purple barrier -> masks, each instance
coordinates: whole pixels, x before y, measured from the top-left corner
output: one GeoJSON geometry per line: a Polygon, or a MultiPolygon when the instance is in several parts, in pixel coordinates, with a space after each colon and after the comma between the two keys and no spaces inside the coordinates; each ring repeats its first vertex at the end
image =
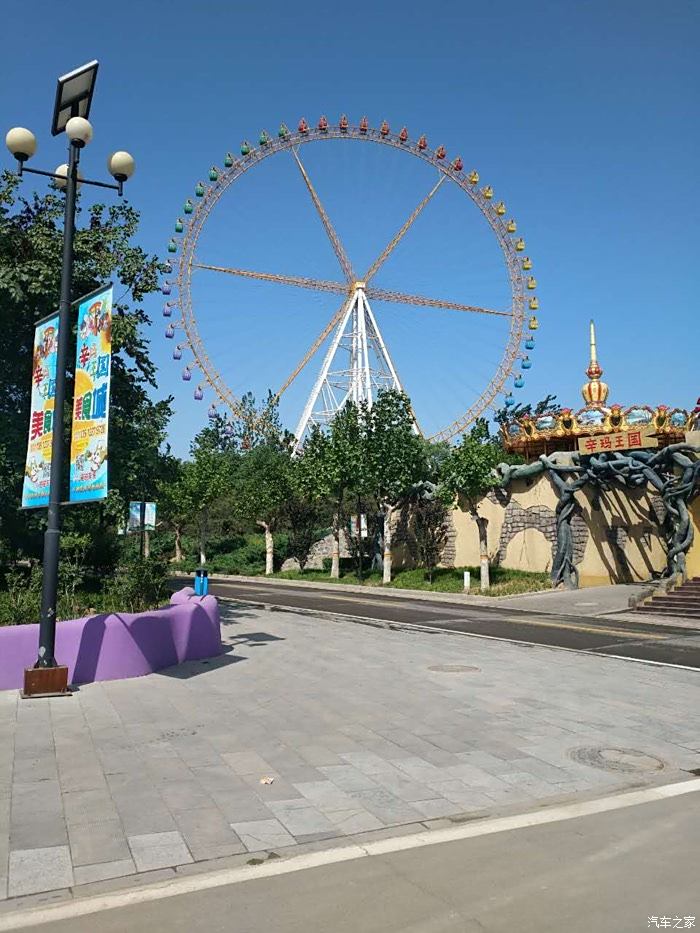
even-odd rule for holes
{"type": "MultiPolygon", "coordinates": [[[[69,683],[78,684],[140,676],[189,660],[196,660],[218,655],[222,652],[218,604],[213,596],[197,597],[184,590],[173,595],[169,606],[138,614],[116,613],[60,622],[56,626],[56,658],[59,664],[67,664],[69,668],[69,683]]],[[[38,624],[0,627],[0,689],[22,688],[24,669],[35,664],[38,644],[38,624]]]]}

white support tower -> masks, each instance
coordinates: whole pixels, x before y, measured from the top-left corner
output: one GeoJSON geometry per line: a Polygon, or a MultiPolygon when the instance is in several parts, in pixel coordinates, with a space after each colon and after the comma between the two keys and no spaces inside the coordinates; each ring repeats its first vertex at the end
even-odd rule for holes
{"type": "Polygon", "coordinates": [[[306,403],[295,432],[296,441],[295,454],[300,451],[307,432],[315,425],[327,426],[335,415],[348,401],[365,402],[371,407],[378,391],[390,388],[404,391],[368,301],[364,281],[356,281],[344,307],[344,312],[326,353],[321,370],[306,403]]]}

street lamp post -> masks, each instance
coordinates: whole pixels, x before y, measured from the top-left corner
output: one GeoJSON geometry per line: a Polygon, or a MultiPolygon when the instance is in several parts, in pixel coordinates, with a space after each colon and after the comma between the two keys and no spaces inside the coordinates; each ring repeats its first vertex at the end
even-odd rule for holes
{"type": "Polygon", "coordinates": [[[126,152],[116,152],[108,160],[108,169],[117,184],[81,179],[78,170],[81,150],[92,139],[92,127],[88,120],[98,65],[95,61],[59,78],[52,127],[53,136],[65,131],[68,138],[68,163],[60,166],[53,173],[26,167],[25,162],[36,152],[36,140],[32,132],[23,128],[15,128],[9,131],[6,138],[7,147],[17,160],[18,175],[29,173],[52,178],[57,188],[65,190],[65,204],[54,408],[47,528],[44,535],[42,592],[38,656],[34,668],[25,670],[24,695],[67,693],[67,666],[58,665],[55,656],[56,615],[60,545],[60,512],[64,451],[64,411],[71,328],[71,305],[73,254],[77,189],[82,184],[113,189],[121,196],[124,182],[134,173],[134,159],[126,152]]]}

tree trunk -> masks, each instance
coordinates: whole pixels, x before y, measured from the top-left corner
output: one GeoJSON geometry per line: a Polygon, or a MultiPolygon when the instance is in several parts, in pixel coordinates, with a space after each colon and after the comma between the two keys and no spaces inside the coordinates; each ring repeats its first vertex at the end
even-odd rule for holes
{"type": "Polygon", "coordinates": [[[258,521],[258,525],[264,529],[266,556],[265,575],[272,575],[274,571],[274,541],[271,529],[270,524],[262,521],[258,521]]]}
{"type": "Polygon", "coordinates": [[[383,558],[383,584],[390,584],[392,579],[392,554],[391,550],[392,544],[392,532],[391,525],[394,509],[390,504],[383,507],[383,539],[384,543],[383,558]]]}
{"type": "Polygon", "coordinates": [[[340,530],[341,524],[340,515],[337,513],[335,517],[333,532],[332,559],[330,577],[333,579],[340,579],[340,530]]]}
{"type": "Polygon", "coordinates": [[[490,579],[487,534],[488,520],[474,512],[474,517],[478,528],[480,555],[480,588],[482,592],[487,591],[490,586],[490,579]]]}
{"type": "Polygon", "coordinates": [[[183,558],[182,549],[182,532],[180,526],[176,525],[174,528],[175,534],[175,562],[181,562],[183,558]]]}
{"type": "Polygon", "coordinates": [[[206,562],[206,547],[207,525],[207,512],[205,509],[200,516],[200,565],[204,565],[206,562]]]}
{"type": "Polygon", "coordinates": [[[144,558],[150,558],[150,533],[146,528],[144,531],[144,558]]]}

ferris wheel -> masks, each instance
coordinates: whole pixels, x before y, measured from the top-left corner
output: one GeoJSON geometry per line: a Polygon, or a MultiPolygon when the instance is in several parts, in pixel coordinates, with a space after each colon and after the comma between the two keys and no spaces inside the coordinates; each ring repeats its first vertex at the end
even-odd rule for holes
{"type": "Polygon", "coordinates": [[[523,372],[533,365],[528,353],[534,349],[539,305],[531,261],[514,219],[508,218],[505,203],[496,199],[491,184],[481,185],[477,170],[465,171],[461,157],[448,158],[444,145],[431,150],[424,134],[412,142],[405,127],[394,133],[385,120],[378,129],[371,128],[365,116],[356,127],[343,115],[335,126],[323,115],[314,128],[301,118],[295,132],[282,123],[275,138],[263,130],[255,147],[245,140],[240,148],[240,157],[227,153],[222,167],[212,166],[208,173],[208,184],[200,180],[184,205],[168,247],[169,256],[161,289],[167,297],[162,314],[169,319],[164,337],[175,342],[172,354],[176,361],[187,355],[181,378],[190,383],[196,373],[194,398],[200,402],[210,392],[209,418],[217,417],[219,406],[235,415],[241,414],[241,400],[230,387],[201,337],[200,313],[193,290],[193,276],[203,273],[289,286],[311,292],[340,296],[340,303],[310,346],[298,348],[301,359],[272,396],[278,401],[326,343],[321,366],[296,423],[295,435],[298,450],[312,425],[325,426],[349,400],[371,404],[383,387],[403,390],[403,384],[372,305],[377,302],[443,310],[500,321],[502,340],[499,360],[474,397],[467,399],[461,414],[430,435],[430,441],[446,441],[463,432],[504,394],[506,408],[516,404],[512,390],[524,386],[523,372]],[[292,159],[336,257],[340,273],[334,281],[281,271],[263,271],[207,262],[198,249],[212,212],[229,188],[260,163],[276,155],[292,159]],[[372,263],[358,274],[338,235],[312,181],[305,163],[309,144],[333,140],[371,143],[409,154],[437,170],[429,188],[372,263]],[[485,220],[503,255],[508,300],[498,308],[381,288],[374,281],[379,272],[441,187],[451,185],[472,201],[485,220]]]}

